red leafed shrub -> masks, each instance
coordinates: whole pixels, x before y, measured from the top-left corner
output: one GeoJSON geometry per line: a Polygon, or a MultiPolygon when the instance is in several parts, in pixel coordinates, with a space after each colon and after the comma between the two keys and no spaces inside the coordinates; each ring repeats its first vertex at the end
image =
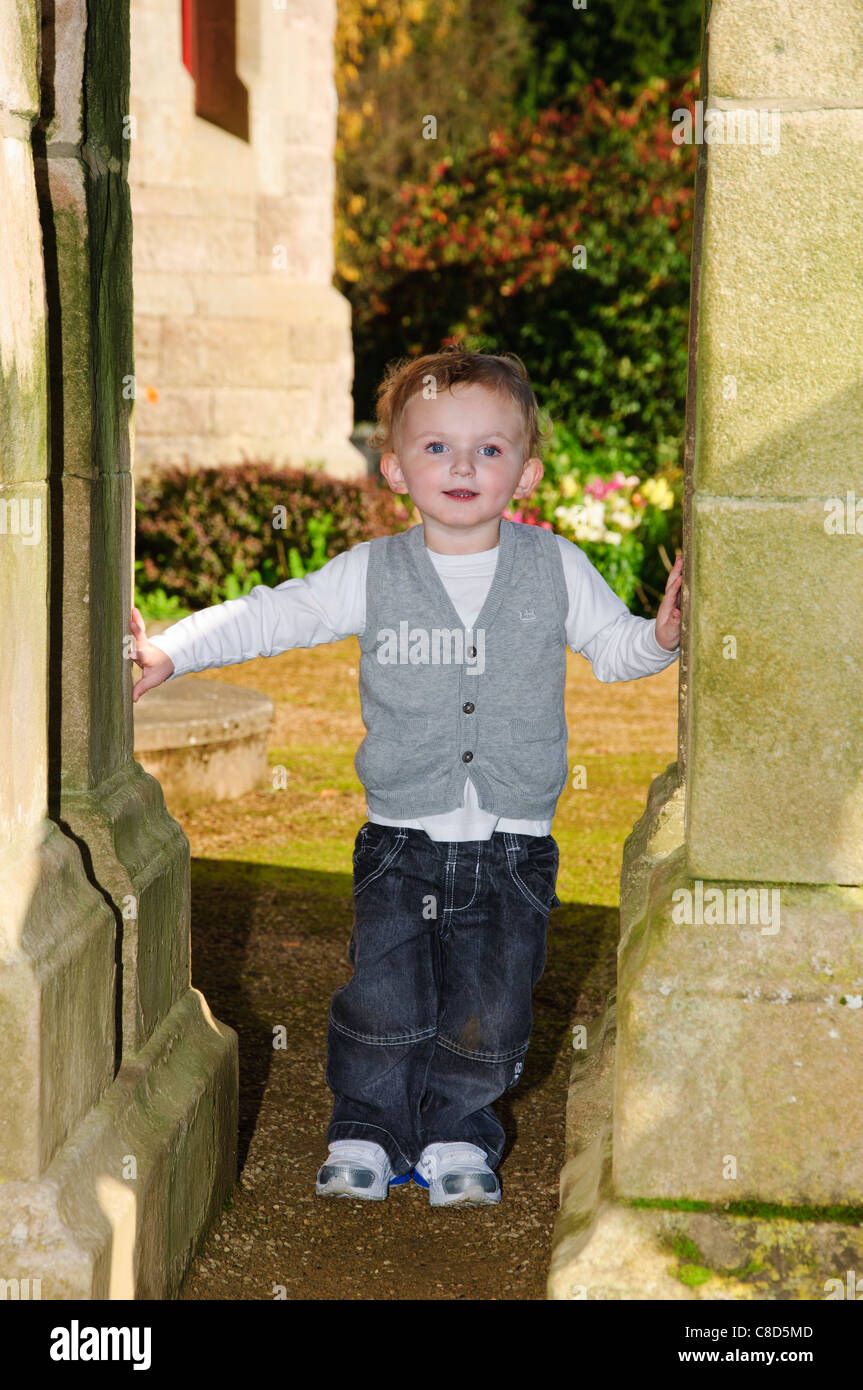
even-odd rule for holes
{"type": "Polygon", "coordinates": [[[293,547],[308,562],[313,548],[309,526],[327,515],[333,519],[325,543],[327,560],[368,539],[402,530],[412,524],[408,506],[377,479],[339,480],[320,472],[283,469],[252,463],[192,471],[172,468],[136,484],[136,580],[142,593],[157,587],[194,609],[222,601],[230,589],[231,576],[245,577],[257,571],[263,583],[274,585],[292,578],[289,556],[293,547]]]}

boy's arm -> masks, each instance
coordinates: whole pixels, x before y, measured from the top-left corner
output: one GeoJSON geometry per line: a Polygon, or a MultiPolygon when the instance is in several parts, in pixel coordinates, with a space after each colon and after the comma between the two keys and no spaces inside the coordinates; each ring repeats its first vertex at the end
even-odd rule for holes
{"type": "Polygon", "coordinates": [[[213,606],[184,619],[150,640],[151,645],[160,648],[175,664],[170,678],[184,674],[245,662],[259,656],[273,656],[296,647],[309,647],[334,642],[353,634],[362,634],[365,626],[365,579],[369,542],[364,542],[335,557],[320,569],[300,579],[288,580],[274,587],[258,585],[248,595],[213,606]]]}
{"type": "Polygon", "coordinates": [[[590,661],[595,675],[603,682],[631,680],[661,671],[679,657],[679,645],[670,651],[661,646],[656,637],[655,620],[632,615],[578,546],[558,536],[570,602],[567,623],[567,642],[574,651],[579,652],[590,661]]]}

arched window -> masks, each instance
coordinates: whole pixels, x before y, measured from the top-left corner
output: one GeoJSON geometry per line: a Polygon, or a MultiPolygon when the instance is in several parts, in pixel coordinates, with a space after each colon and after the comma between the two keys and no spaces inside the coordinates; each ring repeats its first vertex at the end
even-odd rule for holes
{"type": "Polygon", "coordinates": [[[182,0],[182,44],[183,62],[195,82],[195,114],[240,138],[249,141],[248,111],[248,92],[236,71],[236,0],[182,0]]]}

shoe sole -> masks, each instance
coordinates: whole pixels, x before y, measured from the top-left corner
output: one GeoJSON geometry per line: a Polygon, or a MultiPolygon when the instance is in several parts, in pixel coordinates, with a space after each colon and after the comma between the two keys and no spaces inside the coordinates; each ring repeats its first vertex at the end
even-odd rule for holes
{"type": "Polygon", "coordinates": [[[381,1201],[386,1199],[390,1187],[405,1185],[410,1181],[411,1173],[398,1177],[390,1179],[384,1191],[366,1188],[357,1188],[353,1186],[344,1178],[332,1178],[323,1187],[316,1183],[315,1195],[325,1197],[351,1197],[366,1201],[381,1201]]]}
{"type": "Polygon", "coordinates": [[[434,1207],[465,1206],[482,1206],[500,1204],[501,1194],[498,1190],[496,1193],[479,1192],[475,1197],[469,1193],[448,1195],[440,1197],[435,1194],[430,1194],[430,1206],[434,1207]]]}
{"type": "Polygon", "coordinates": [[[491,1193],[479,1188],[472,1192],[469,1188],[465,1193],[449,1194],[443,1194],[431,1188],[429,1182],[425,1179],[414,1168],[413,1175],[413,1180],[420,1188],[429,1191],[430,1207],[442,1207],[455,1205],[472,1206],[497,1205],[501,1200],[501,1190],[491,1193]]]}

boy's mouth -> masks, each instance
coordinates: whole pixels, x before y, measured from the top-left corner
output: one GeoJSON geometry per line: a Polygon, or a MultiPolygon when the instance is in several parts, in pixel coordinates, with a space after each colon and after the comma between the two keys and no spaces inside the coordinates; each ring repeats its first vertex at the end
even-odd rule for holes
{"type": "Polygon", "coordinates": [[[470,500],[478,496],[479,494],[468,489],[450,489],[443,494],[458,500],[470,500]]]}

